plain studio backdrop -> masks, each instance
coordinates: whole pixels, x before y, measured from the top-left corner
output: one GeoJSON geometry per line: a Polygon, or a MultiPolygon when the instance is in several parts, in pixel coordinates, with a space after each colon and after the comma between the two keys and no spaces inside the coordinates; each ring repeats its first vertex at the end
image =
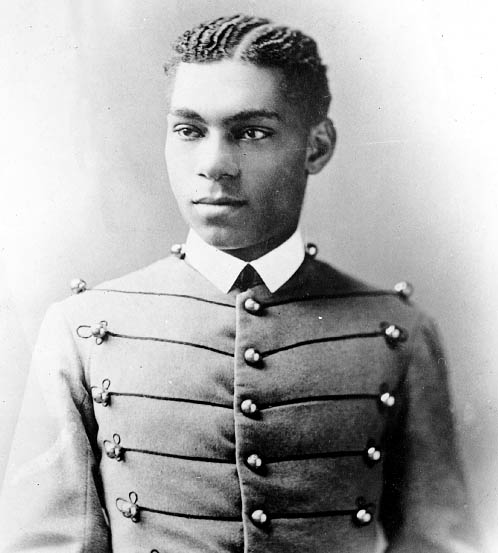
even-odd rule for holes
{"type": "Polygon", "coordinates": [[[162,68],[174,36],[195,23],[215,16],[240,12],[262,15],[301,29],[316,38],[327,67],[334,99],[330,113],[338,130],[338,144],[332,163],[319,175],[310,179],[302,225],[306,240],[318,243],[321,258],[374,284],[388,288],[403,278],[415,284],[415,301],[439,321],[448,352],[455,409],[462,452],[473,501],[490,548],[498,543],[498,449],[497,352],[497,242],[496,141],[497,83],[492,2],[398,0],[314,0],[305,2],[269,0],[124,0],[19,0],[0,7],[1,74],[0,211],[2,229],[0,257],[0,412],[2,429],[0,444],[0,478],[3,473],[37,330],[48,304],[69,295],[69,280],[81,276],[91,285],[136,269],[168,254],[171,242],[181,242],[187,233],[168,187],[163,151],[166,123],[166,83],[162,68]]]}

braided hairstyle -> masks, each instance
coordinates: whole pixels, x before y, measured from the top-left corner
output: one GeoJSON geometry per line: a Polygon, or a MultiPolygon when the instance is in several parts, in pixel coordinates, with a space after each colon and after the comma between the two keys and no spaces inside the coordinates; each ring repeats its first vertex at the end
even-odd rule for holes
{"type": "Polygon", "coordinates": [[[280,69],[284,77],[281,86],[284,96],[301,109],[305,124],[313,125],[326,118],[331,99],[326,72],[326,67],[322,64],[315,41],[298,30],[275,24],[267,19],[242,15],[235,15],[215,19],[198,25],[179,36],[173,44],[173,57],[164,67],[167,74],[172,74],[179,63],[194,63],[213,62],[227,59],[244,61],[263,67],[280,69]]]}

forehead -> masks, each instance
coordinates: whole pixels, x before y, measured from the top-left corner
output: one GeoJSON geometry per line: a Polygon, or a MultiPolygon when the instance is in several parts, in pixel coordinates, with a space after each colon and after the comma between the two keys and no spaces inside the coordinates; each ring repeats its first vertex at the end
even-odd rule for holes
{"type": "Polygon", "coordinates": [[[245,62],[224,60],[216,62],[194,63],[180,63],[176,70],[170,101],[170,109],[188,108],[202,115],[217,118],[225,117],[244,110],[269,110],[276,111],[284,117],[290,107],[283,97],[280,86],[283,77],[279,69],[261,67],[245,62]]]}

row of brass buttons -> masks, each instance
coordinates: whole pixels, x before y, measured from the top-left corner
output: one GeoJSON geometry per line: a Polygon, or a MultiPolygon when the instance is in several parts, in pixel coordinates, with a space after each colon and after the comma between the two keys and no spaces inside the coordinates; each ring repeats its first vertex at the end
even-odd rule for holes
{"type": "MultiPolygon", "coordinates": [[[[357,498],[357,509],[346,512],[351,514],[354,523],[358,526],[366,526],[372,522],[375,509],[374,504],[365,502],[363,498],[357,498]]],[[[250,518],[254,525],[262,528],[270,524],[270,516],[261,509],[256,509],[250,514],[250,518]]],[[[347,514],[342,512],[339,514],[347,514]]],[[[319,512],[316,516],[320,516],[319,512]]]]}
{"type": "MultiPolygon", "coordinates": [[[[353,514],[353,519],[356,524],[361,525],[365,525],[370,523],[373,516],[371,506],[365,506],[361,505],[353,514]]],[[[244,359],[246,363],[253,366],[257,366],[262,361],[262,356],[260,352],[253,347],[249,347],[244,352],[244,359]]],[[[381,452],[373,443],[369,443],[365,452],[366,461],[370,464],[375,464],[381,460],[381,452]]],[[[247,466],[255,472],[261,473],[264,466],[262,458],[258,454],[254,453],[248,456],[246,460],[247,466]]],[[[261,509],[256,509],[250,515],[251,521],[257,526],[261,527],[266,526],[269,522],[269,516],[261,509]]],[[[250,399],[246,399],[241,402],[240,407],[242,413],[247,416],[254,416],[258,411],[258,406],[250,399]]],[[[394,325],[389,325],[383,330],[387,340],[395,341],[402,338],[402,331],[394,325]]],[[[244,305],[245,310],[252,314],[259,314],[261,311],[261,305],[257,301],[250,297],[245,300],[244,305]]],[[[394,404],[394,397],[386,391],[381,393],[380,400],[383,405],[391,408],[394,404]]]]}
{"type": "MultiPolygon", "coordinates": [[[[106,456],[119,462],[124,461],[124,457],[126,450],[128,449],[121,445],[121,438],[119,434],[115,433],[113,435],[113,441],[107,440],[103,440],[103,445],[106,456]]],[[[372,440],[368,440],[367,445],[363,451],[363,455],[365,462],[369,465],[373,465],[379,462],[381,458],[381,450],[377,448],[376,443],[372,440]]],[[[253,453],[246,458],[246,463],[249,468],[255,472],[263,471],[265,465],[263,459],[257,454],[253,453]]],[[[361,452],[352,451],[349,455],[356,455],[361,454],[361,452]]],[[[279,461],[275,459],[269,462],[279,461]]],[[[142,451],[135,449],[131,451],[142,451]]]]}
{"type": "MultiPolygon", "coordinates": [[[[249,347],[244,352],[244,359],[247,364],[255,366],[261,362],[262,357],[259,351],[253,347],[249,347]]],[[[263,461],[258,454],[254,453],[247,456],[246,463],[253,472],[261,472],[263,468],[263,461]]],[[[268,517],[262,509],[255,509],[250,515],[251,521],[257,526],[265,526],[268,522],[268,517]]],[[[250,399],[246,399],[241,402],[240,408],[243,414],[247,416],[255,415],[258,410],[257,405],[250,399]]],[[[251,314],[256,315],[261,313],[261,304],[251,297],[244,300],[244,309],[251,314]]]]}
{"type": "MultiPolygon", "coordinates": [[[[112,392],[109,389],[111,382],[107,378],[102,381],[101,387],[96,386],[92,386],[91,391],[93,401],[105,407],[109,406],[112,392]]],[[[391,394],[383,385],[379,396],[379,400],[382,405],[389,408],[394,406],[395,402],[395,396],[391,394]]],[[[259,410],[256,404],[250,399],[245,399],[240,403],[240,408],[243,413],[248,416],[255,415],[259,410]]]]}
{"type": "MultiPolygon", "coordinates": [[[[258,365],[262,359],[261,353],[253,347],[249,347],[244,352],[244,359],[247,364],[254,366],[258,365]]],[[[246,463],[249,468],[255,472],[261,472],[263,468],[263,461],[258,454],[252,453],[246,458],[246,463]]],[[[258,406],[250,399],[246,399],[241,402],[240,407],[242,413],[247,416],[254,416],[258,411],[258,406]]],[[[262,310],[261,304],[251,297],[245,299],[244,304],[244,309],[249,313],[255,315],[259,315],[262,310]]],[[[253,523],[260,526],[267,523],[267,516],[262,509],[256,509],[250,516],[253,523]]]]}

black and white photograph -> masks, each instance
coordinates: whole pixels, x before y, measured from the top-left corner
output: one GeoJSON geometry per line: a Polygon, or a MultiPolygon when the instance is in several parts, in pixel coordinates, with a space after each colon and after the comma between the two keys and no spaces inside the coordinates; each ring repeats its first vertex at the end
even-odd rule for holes
{"type": "Polygon", "coordinates": [[[497,158],[494,148],[498,109],[496,10],[490,1],[366,0],[209,0],[25,0],[0,7],[1,127],[0,286],[0,553],[495,553],[498,549],[498,225],[497,158]]]}

